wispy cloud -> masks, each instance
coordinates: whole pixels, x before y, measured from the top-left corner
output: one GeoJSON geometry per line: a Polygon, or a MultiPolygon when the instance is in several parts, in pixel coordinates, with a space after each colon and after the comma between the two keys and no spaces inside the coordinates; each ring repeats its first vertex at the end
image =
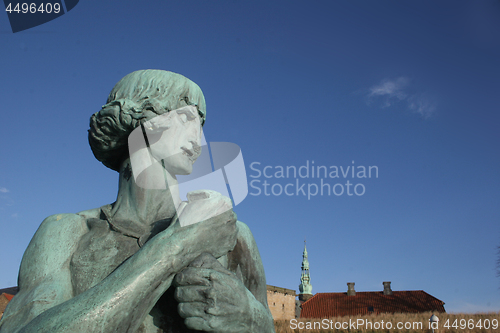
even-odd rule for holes
{"type": "Polygon", "coordinates": [[[1,209],[6,206],[12,206],[14,203],[15,202],[11,199],[9,194],[10,190],[4,187],[0,187],[0,203],[1,209]]]}
{"type": "Polygon", "coordinates": [[[434,112],[436,110],[436,106],[434,102],[430,100],[430,98],[424,94],[420,94],[418,95],[413,95],[408,98],[408,105],[409,109],[415,112],[420,114],[422,117],[427,118],[431,116],[434,112]]]}
{"type": "Polygon", "coordinates": [[[380,107],[383,108],[389,107],[397,103],[403,102],[407,104],[407,108],[413,112],[420,114],[424,118],[430,117],[436,109],[435,103],[431,100],[427,94],[423,93],[411,93],[408,91],[411,83],[409,78],[405,77],[400,77],[393,79],[383,79],[380,83],[369,88],[369,92],[367,96],[367,103],[370,104],[377,102],[381,102],[380,107]]]}
{"type": "Polygon", "coordinates": [[[369,97],[382,96],[386,97],[387,106],[390,106],[390,99],[400,100],[404,100],[408,95],[402,90],[409,85],[409,79],[405,77],[401,77],[393,80],[385,79],[379,84],[371,87],[369,97]]]}

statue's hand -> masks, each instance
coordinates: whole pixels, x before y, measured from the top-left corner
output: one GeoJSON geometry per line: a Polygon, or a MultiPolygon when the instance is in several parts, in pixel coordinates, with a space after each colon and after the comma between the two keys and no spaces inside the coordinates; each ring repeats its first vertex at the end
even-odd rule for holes
{"type": "Polygon", "coordinates": [[[194,258],[205,252],[209,253],[215,257],[218,258],[233,250],[237,238],[236,215],[232,209],[231,200],[214,191],[201,190],[188,193],[189,202],[185,206],[180,214],[179,222],[169,228],[176,240],[180,242],[184,254],[194,254],[194,258]]]}
{"type": "Polygon", "coordinates": [[[174,278],[174,286],[176,286],[175,297],[179,303],[178,310],[181,317],[185,319],[186,326],[191,329],[209,332],[227,333],[252,332],[252,318],[248,291],[236,275],[223,267],[211,254],[203,253],[174,278]]]}
{"type": "Polygon", "coordinates": [[[188,202],[182,202],[180,207],[178,208],[180,225],[183,227],[200,222],[221,214],[232,209],[232,203],[230,199],[215,191],[209,190],[198,190],[187,193],[188,202]]]}

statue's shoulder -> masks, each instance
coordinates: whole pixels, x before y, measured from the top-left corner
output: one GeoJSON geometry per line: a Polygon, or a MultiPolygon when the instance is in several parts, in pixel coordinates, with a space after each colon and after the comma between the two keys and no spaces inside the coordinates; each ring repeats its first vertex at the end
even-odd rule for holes
{"type": "Polygon", "coordinates": [[[69,263],[69,259],[74,252],[81,239],[89,230],[87,223],[88,219],[99,216],[100,208],[75,213],[54,214],[44,219],[29,244],[22,258],[19,279],[20,277],[20,287],[24,287],[24,289],[29,289],[39,284],[43,276],[52,276],[61,272],[61,268],[68,268],[69,263]]]}
{"type": "Polygon", "coordinates": [[[238,220],[236,223],[238,233],[237,238],[237,244],[232,254],[239,258],[239,260],[243,262],[253,262],[254,264],[261,265],[261,260],[259,251],[254,237],[249,227],[244,223],[238,220]]]}
{"type": "Polygon", "coordinates": [[[251,231],[249,227],[243,222],[238,220],[236,223],[237,228],[238,232],[238,238],[239,240],[243,240],[250,246],[256,246],[255,240],[251,231]]]}
{"type": "Polygon", "coordinates": [[[83,216],[78,214],[66,213],[61,214],[55,214],[48,217],[44,219],[35,234],[34,239],[43,238],[49,236],[57,238],[60,236],[65,235],[65,231],[72,233],[76,233],[81,230],[85,230],[86,220],[83,216]]]}
{"type": "Polygon", "coordinates": [[[265,306],[267,306],[267,296],[265,274],[260,255],[256,242],[252,233],[247,225],[241,221],[237,221],[238,234],[237,243],[233,251],[228,256],[229,261],[228,268],[241,277],[244,284],[251,293],[265,306]]]}
{"type": "Polygon", "coordinates": [[[88,220],[94,218],[99,218],[101,213],[101,208],[96,208],[87,210],[76,213],[71,213],[55,214],[48,217],[44,219],[37,232],[42,231],[46,231],[47,228],[51,231],[55,228],[59,230],[58,233],[61,233],[65,229],[69,229],[75,232],[79,230],[85,231],[87,229],[86,225],[88,220]]]}
{"type": "MultiPolygon", "coordinates": [[[[86,219],[87,220],[93,218],[98,218],[101,216],[102,208],[107,206],[102,206],[104,207],[100,207],[92,209],[79,212],[75,215],[78,215],[86,219]]],[[[106,205],[109,206],[111,205],[106,205]]]]}
{"type": "Polygon", "coordinates": [[[19,292],[9,304],[6,310],[2,324],[2,332],[13,331],[8,328],[22,327],[42,312],[73,297],[72,281],[69,267],[70,259],[83,235],[88,232],[87,221],[88,217],[95,215],[95,210],[90,210],[76,214],[54,214],[44,219],[29,244],[22,258],[18,281],[19,292]]]}
{"type": "Polygon", "coordinates": [[[99,218],[101,212],[101,208],[95,208],[93,209],[87,210],[76,213],[71,213],[55,214],[48,217],[44,219],[36,233],[35,236],[41,236],[40,233],[44,234],[49,233],[53,233],[55,232],[60,235],[65,235],[64,231],[68,231],[72,234],[79,234],[82,232],[88,231],[87,224],[87,220],[94,218],[99,218]]]}
{"type": "Polygon", "coordinates": [[[64,253],[68,247],[78,241],[88,230],[86,216],[78,214],[65,213],[63,214],[55,214],[48,217],[43,220],[32,239],[24,255],[23,261],[25,261],[29,258],[36,257],[50,253],[56,257],[60,254],[64,253]]]}
{"type": "Polygon", "coordinates": [[[248,226],[243,222],[239,220],[237,220],[236,223],[237,230],[239,235],[247,236],[251,235],[251,232],[248,226]]]}
{"type": "Polygon", "coordinates": [[[30,258],[32,253],[36,257],[42,253],[61,254],[71,252],[82,236],[89,231],[87,223],[89,219],[100,217],[101,208],[96,208],[76,213],[72,213],[54,214],[44,219],[32,239],[23,259],[30,258]]]}

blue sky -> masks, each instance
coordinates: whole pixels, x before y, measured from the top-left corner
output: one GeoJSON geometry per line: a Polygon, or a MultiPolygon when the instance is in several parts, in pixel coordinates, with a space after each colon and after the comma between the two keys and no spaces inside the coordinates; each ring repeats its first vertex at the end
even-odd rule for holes
{"type": "Polygon", "coordinates": [[[117,190],[117,174],[96,161],[87,143],[89,116],[98,111],[115,83],[134,70],[151,68],[170,70],[190,78],[203,89],[207,103],[207,121],[204,129],[207,141],[232,142],[240,145],[250,181],[259,179],[261,188],[265,180],[277,190],[291,183],[320,184],[321,178],[265,178],[249,167],[255,161],[254,168],[313,164],[328,166],[378,166],[378,178],[323,178],[328,184],[363,184],[364,195],[296,195],[258,195],[252,186],[248,196],[235,210],[239,218],[250,226],[259,247],[269,284],[298,290],[304,238],[307,238],[313,292],[346,292],[348,282],[355,282],[356,291],[383,290],[382,281],[392,281],[392,290],[423,290],[444,301],[448,312],[500,311],[500,278],[495,276],[500,240],[500,160],[498,152],[500,114],[500,2],[488,1],[475,2],[457,1],[334,1],[298,2],[238,1],[81,1],[72,11],[46,24],[13,35],[6,14],[0,14],[0,66],[2,130],[0,134],[0,241],[1,264],[0,287],[15,286],[21,256],[41,221],[51,214],[77,212],[114,202],[117,190]]]}

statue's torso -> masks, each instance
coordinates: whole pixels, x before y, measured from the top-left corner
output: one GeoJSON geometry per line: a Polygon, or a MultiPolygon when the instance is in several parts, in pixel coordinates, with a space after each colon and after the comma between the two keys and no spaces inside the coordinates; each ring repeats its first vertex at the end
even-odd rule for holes
{"type": "MultiPolygon", "coordinates": [[[[86,291],[103,280],[121,264],[140,249],[138,239],[114,230],[107,220],[102,218],[92,218],[87,220],[89,231],[81,238],[76,251],[71,259],[70,266],[74,296],[86,291]]],[[[171,287],[163,295],[136,332],[141,333],[179,333],[200,332],[187,329],[177,311],[177,302],[173,296],[175,288],[171,287]]],[[[227,255],[218,259],[222,265],[227,268],[227,255]]]]}

